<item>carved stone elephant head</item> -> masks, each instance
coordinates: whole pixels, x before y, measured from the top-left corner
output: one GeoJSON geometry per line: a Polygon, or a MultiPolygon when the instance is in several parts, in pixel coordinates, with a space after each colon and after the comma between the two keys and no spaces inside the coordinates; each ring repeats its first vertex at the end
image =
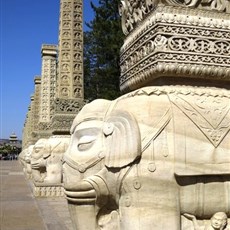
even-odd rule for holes
{"type": "Polygon", "coordinates": [[[29,145],[27,148],[23,149],[21,153],[20,152],[19,157],[20,163],[21,163],[23,167],[23,171],[27,179],[31,179],[32,177],[31,159],[31,155],[33,150],[34,145],[29,145]]]}
{"type": "Polygon", "coordinates": [[[61,162],[63,155],[67,148],[69,143],[70,137],[68,136],[51,136],[50,138],[46,139],[41,139],[35,144],[33,153],[32,154],[31,164],[34,171],[34,181],[37,182],[41,182],[47,184],[57,185],[62,183],[62,162],[61,162]]]}
{"type": "Polygon", "coordinates": [[[32,174],[32,178],[35,183],[39,182],[43,182],[45,177],[46,177],[46,163],[44,157],[43,159],[43,155],[46,145],[47,139],[43,138],[41,139],[40,139],[35,143],[31,156],[31,162],[32,174]]]}
{"type": "Polygon", "coordinates": [[[26,149],[24,157],[26,165],[25,166],[25,173],[27,178],[30,179],[32,178],[32,174],[31,161],[31,156],[33,149],[34,145],[31,145],[26,149]]]}
{"type": "Polygon", "coordinates": [[[63,163],[64,177],[64,187],[69,206],[70,213],[76,229],[123,229],[127,230],[154,229],[158,230],[167,229],[177,230],[185,228],[181,220],[181,214],[190,213],[201,219],[210,218],[214,213],[219,211],[226,212],[229,217],[230,167],[230,144],[229,140],[230,118],[229,92],[223,90],[220,98],[218,89],[192,88],[176,86],[172,87],[149,87],[138,90],[123,96],[114,101],[97,100],[85,106],[75,119],[72,126],[70,145],[64,155],[63,163]]]}

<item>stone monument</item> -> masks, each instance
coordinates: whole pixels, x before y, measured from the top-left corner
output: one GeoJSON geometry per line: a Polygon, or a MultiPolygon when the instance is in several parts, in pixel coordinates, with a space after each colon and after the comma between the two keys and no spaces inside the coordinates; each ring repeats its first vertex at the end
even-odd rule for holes
{"type": "Polygon", "coordinates": [[[19,159],[21,164],[23,167],[23,171],[25,175],[26,178],[28,179],[32,179],[32,175],[31,160],[31,156],[33,149],[34,145],[29,145],[29,147],[23,149],[19,155],[19,159]]]}
{"type": "Polygon", "coordinates": [[[32,178],[34,185],[33,191],[35,196],[63,196],[63,192],[62,181],[63,183],[62,174],[62,159],[63,155],[67,148],[69,144],[69,136],[65,135],[66,136],[59,136],[55,135],[48,138],[41,138],[34,144],[32,152],[30,158],[31,167],[32,171],[32,178]]]}
{"type": "Polygon", "coordinates": [[[84,104],[83,79],[83,41],[82,18],[82,0],[61,0],[60,9],[59,40],[59,44],[58,69],[56,95],[54,102],[54,115],[52,119],[52,126],[53,134],[69,134],[70,127],[73,120],[75,116],[84,104]]]}
{"type": "Polygon", "coordinates": [[[51,123],[54,111],[53,110],[53,105],[55,97],[56,84],[57,84],[56,80],[57,72],[57,46],[52,44],[43,44],[42,47],[41,51],[42,57],[42,66],[41,73],[42,71],[41,84],[41,93],[40,97],[39,116],[39,121],[36,125],[36,130],[37,140],[40,138],[47,138],[51,136],[52,134],[51,123]]]}
{"type": "Polygon", "coordinates": [[[122,27],[126,37],[121,48],[121,75],[120,79],[121,91],[127,93],[113,101],[98,99],[84,106],[77,115],[72,125],[70,145],[63,157],[64,187],[70,213],[75,229],[82,230],[102,229],[117,230],[166,230],[229,229],[230,205],[230,77],[230,1],[202,1],[184,1],[122,0],[120,8],[122,27]]]}
{"type": "Polygon", "coordinates": [[[26,119],[25,124],[24,124],[22,145],[23,149],[29,147],[29,145],[33,145],[38,139],[36,133],[35,134],[36,127],[39,121],[39,110],[40,106],[41,78],[40,76],[35,76],[34,81],[34,93],[30,98],[30,106],[29,106],[27,115],[26,119]]]}
{"type": "Polygon", "coordinates": [[[83,84],[83,42],[82,19],[82,1],[76,0],[61,0],[60,4],[59,45],[43,44],[41,52],[42,58],[41,78],[38,86],[38,80],[36,80],[34,97],[31,100],[30,112],[26,119],[23,136],[24,147],[27,148],[31,145],[34,145],[33,152],[31,156],[32,177],[34,184],[34,192],[36,196],[63,195],[62,190],[62,179],[60,179],[61,167],[61,160],[64,149],[54,148],[55,141],[65,142],[69,137],[69,131],[74,118],[85,103],[84,99],[83,84]],[[37,156],[36,152],[38,148],[42,148],[41,155],[37,156]],[[56,164],[51,163],[55,159],[56,164]],[[58,61],[57,58],[57,50],[58,52],[58,61]],[[44,144],[44,148],[40,147],[44,144]],[[56,173],[50,173],[51,171],[56,173]]]}

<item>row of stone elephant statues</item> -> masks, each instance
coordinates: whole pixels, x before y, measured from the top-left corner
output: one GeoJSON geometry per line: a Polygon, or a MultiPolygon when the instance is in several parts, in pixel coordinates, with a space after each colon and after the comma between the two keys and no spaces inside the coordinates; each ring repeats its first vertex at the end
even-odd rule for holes
{"type": "Polygon", "coordinates": [[[62,140],[58,146],[62,149],[63,155],[57,158],[58,154],[42,155],[37,154],[39,141],[33,147],[31,158],[32,175],[34,170],[39,169],[38,180],[49,181],[49,178],[58,178],[63,185],[70,212],[75,228],[79,230],[107,229],[114,230],[143,230],[216,229],[227,229],[227,220],[230,214],[230,93],[226,89],[177,86],[160,87],[143,88],[122,96],[113,101],[98,99],[84,106],[73,122],[71,130],[71,136],[66,138],[66,142],[62,140]],[[218,219],[215,214],[221,216],[219,223],[208,223],[208,219],[218,219]],[[59,170],[47,169],[55,162],[59,164],[59,170]],[[203,228],[204,224],[211,225],[203,228]],[[46,164],[46,171],[42,171],[46,164]]]}
{"type": "Polygon", "coordinates": [[[56,136],[52,136],[48,138],[43,138],[38,140],[34,145],[30,145],[22,151],[19,155],[20,162],[23,166],[23,170],[27,179],[32,179],[34,183],[52,185],[59,185],[63,183],[62,174],[62,160],[64,152],[67,150],[71,136],[57,135],[56,136]]]}

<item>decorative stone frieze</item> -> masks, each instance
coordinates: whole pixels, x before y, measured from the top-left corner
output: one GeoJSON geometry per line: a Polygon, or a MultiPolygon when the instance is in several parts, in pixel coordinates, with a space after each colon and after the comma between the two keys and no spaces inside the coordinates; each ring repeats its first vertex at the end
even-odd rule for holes
{"type": "Polygon", "coordinates": [[[222,13],[215,11],[210,11],[199,9],[194,9],[177,6],[168,6],[160,4],[135,28],[128,35],[121,49],[121,73],[120,82],[121,90],[126,92],[147,85],[154,85],[154,80],[158,78],[175,77],[205,79],[226,81],[230,81],[230,15],[227,13],[222,13]]]}
{"type": "Polygon", "coordinates": [[[54,102],[54,107],[56,112],[61,113],[66,113],[71,112],[76,114],[77,113],[78,113],[82,106],[82,102],[81,100],[69,99],[61,99],[57,98],[54,102]]]}
{"type": "Polygon", "coordinates": [[[53,134],[68,133],[70,129],[66,129],[69,127],[71,127],[73,120],[75,117],[75,115],[73,114],[66,114],[62,113],[64,114],[59,114],[55,115],[55,116],[52,122],[53,134]]]}
{"type": "MultiPolygon", "coordinates": [[[[219,1],[215,0],[206,1],[202,0],[187,0],[189,1],[183,0],[182,1],[176,0],[165,0],[161,1],[153,0],[144,0],[140,1],[136,0],[121,0],[120,7],[119,6],[120,11],[122,28],[125,35],[127,35],[134,30],[134,28],[139,26],[139,24],[151,14],[158,6],[162,4],[172,6],[176,6],[181,7],[188,8],[188,10],[193,9],[197,10],[198,9],[202,9],[206,11],[212,11],[207,14],[211,15],[216,12],[226,13],[230,13],[230,4],[228,0],[219,1]]],[[[198,14],[194,14],[195,18],[198,14]]],[[[197,20],[200,19],[198,15],[197,20]]],[[[173,15],[177,17],[179,15],[173,15]]]]}
{"type": "Polygon", "coordinates": [[[63,185],[53,185],[47,186],[49,185],[43,185],[38,183],[34,183],[36,184],[33,184],[33,195],[36,197],[60,197],[64,196],[64,190],[62,186],[63,185]]]}

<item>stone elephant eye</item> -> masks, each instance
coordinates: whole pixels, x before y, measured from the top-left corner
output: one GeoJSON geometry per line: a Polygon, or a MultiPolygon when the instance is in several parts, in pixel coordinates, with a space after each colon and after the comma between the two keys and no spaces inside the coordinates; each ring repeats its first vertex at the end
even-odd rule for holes
{"type": "Polygon", "coordinates": [[[35,153],[39,153],[40,151],[40,149],[36,148],[34,150],[35,153]]]}
{"type": "Polygon", "coordinates": [[[79,151],[83,151],[89,149],[93,144],[96,139],[96,136],[92,136],[88,135],[86,136],[82,136],[80,139],[79,137],[78,144],[77,146],[79,151]]]}

